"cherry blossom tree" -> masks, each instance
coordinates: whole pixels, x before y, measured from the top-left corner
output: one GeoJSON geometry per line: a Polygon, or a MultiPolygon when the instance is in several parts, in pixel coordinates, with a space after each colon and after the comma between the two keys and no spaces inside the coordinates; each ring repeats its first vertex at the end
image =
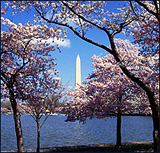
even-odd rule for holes
{"type": "MultiPolygon", "coordinates": [[[[82,82],[87,86],[81,86],[75,91],[69,91],[67,94],[71,95],[71,98],[69,100],[68,105],[64,110],[67,115],[68,113],[67,121],[77,120],[84,121],[89,117],[91,119],[96,116],[98,118],[102,118],[112,116],[117,116],[117,141],[116,145],[119,149],[121,146],[121,113],[132,113],[137,112],[139,113],[150,114],[151,110],[149,106],[149,102],[146,94],[138,85],[127,77],[120,68],[117,63],[113,56],[108,53],[105,57],[97,56],[93,56],[93,62],[92,66],[96,68],[87,78],[89,81],[82,82]]],[[[158,73],[153,70],[151,65],[158,60],[153,58],[152,63],[148,63],[148,61],[143,62],[144,57],[139,56],[139,47],[131,44],[128,40],[115,39],[116,47],[119,47],[119,53],[123,61],[127,58],[131,60],[125,64],[136,74],[134,75],[139,75],[144,76],[144,80],[149,80],[157,94],[158,99],[158,92],[159,88],[158,83],[158,73]],[[154,80],[151,79],[154,72],[154,80]]]]}
{"type": "Polygon", "coordinates": [[[37,152],[41,151],[40,150],[40,130],[48,118],[52,113],[59,112],[62,110],[58,108],[62,105],[63,101],[59,102],[62,97],[62,93],[64,89],[64,87],[62,87],[60,82],[58,81],[60,80],[55,80],[54,90],[49,89],[47,92],[40,92],[39,88],[40,89],[46,89],[44,88],[48,85],[44,83],[40,88],[39,84],[34,85],[34,87],[31,83],[31,85],[34,90],[32,90],[30,91],[35,93],[34,94],[28,93],[33,96],[30,100],[29,98],[22,103],[18,103],[21,110],[25,111],[25,113],[29,113],[36,123],[37,125],[37,152]],[[40,126],[40,122],[41,118],[43,120],[41,125],[40,126]],[[50,93],[51,95],[48,94],[50,93]]]}
{"type": "Polygon", "coordinates": [[[135,45],[137,43],[142,46],[141,50],[141,54],[145,54],[145,56],[150,55],[158,54],[159,52],[159,34],[158,36],[159,31],[158,27],[159,23],[159,15],[158,11],[159,3],[158,1],[151,2],[154,4],[151,4],[147,2],[143,3],[140,1],[136,1],[136,3],[133,3],[131,0],[130,3],[133,13],[137,16],[140,15],[142,19],[135,22],[133,22],[128,26],[132,27],[127,30],[126,31],[128,35],[130,34],[133,36],[135,45]],[[139,7],[137,6],[141,5],[143,8],[143,15],[139,7]],[[145,12],[147,10],[149,13],[150,11],[150,14],[145,12]],[[154,5],[155,7],[152,6],[154,5]],[[150,15],[151,14],[153,15],[150,15]]]}
{"type": "MultiPolygon", "coordinates": [[[[17,144],[18,152],[24,152],[24,146],[21,126],[20,115],[18,108],[17,100],[25,101],[26,100],[34,102],[37,100],[38,103],[43,97],[42,93],[46,92],[46,94],[53,93],[57,86],[58,81],[54,79],[54,76],[57,76],[57,71],[55,68],[56,63],[55,62],[56,58],[51,58],[50,52],[55,50],[54,43],[48,43],[48,38],[54,42],[54,38],[60,38],[63,32],[59,28],[55,27],[56,28],[50,28],[46,25],[42,26],[38,25],[30,25],[27,22],[24,26],[20,23],[17,25],[12,22],[8,19],[1,17],[1,21],[2,25],[5,25],[9,27],[8,31],[1,31],[1,87],[2,93],[4,98],[9,98],[10,100],[14,115],[15,127],[16,134],[17,138],[17,144]]],[[[39,108],[43,105],[37,104],[39,108]]]]}
{"type": "MultiPolygon", "coordinates": [[[[118,34],[122,32],[125,33],[126,31],[133,35],[136,43],[140,43],[142,46],[142,53],[148,52],[154,55],[159,51],[159,43],[157,44],[157,36],[159,40],[159,14],[158,9],[159,1],[143,1],[145,2],[135,1],[134,3],[130,2],[124,2],[124,7],[116,7],[116,11],[109,12],[107,8],[107,2],[97,1],[60,1],[56,2],[50,1],[41,2],[37,1],[17,1],[15,2],[10,2],[6,4],[2,11],[3,15],[11,6],[15,11],[12,12],[13,16],[17,11],[23,11],[26,9],[30,10],[34,8],[36,11],[35,17],[37,18],[36,22],[42,23],[44,21],[66,27],[70,29],[76,35],[83,40],[103,49],[114,56],[114,57],[124,74],[133,81],[146,92],[149,100],[152,112],[153,118],[153,123],[154,131],[153,129],[154,148],[155,152],[159,150],[159,107],[156,95],[151,85],[144,81],[142,81],[142,77],[134,75],[131,70],[128,70],[126,65],[123,62],[118,53],[118,50],[115,45],[114,38],[118,34]],[[94,39],[88,37],[87,32],[92,30],[94,28],[98,29],[105,33],[107,39],[110,44],[111,48],[94,40],[94,39]],[[157,50],[152,50],[152,43],[154,40],[154,45],[157,50]],[[150,31],[149,33],[150,37],[148,37],[148,30],[150,31]],[[152,30],[149,30],[151,26],[152,30]],[[150,42],[150,38],[153,40],[150,42]],[[156,37],[151,37],[155,35],[156,37]],[[139,32],[139,35],[136,34],[139,32]]],[[[147,54],[146,58],[151,56],[147,54]]]]}
{"type": "MultiPolygon", "coordinates": [[[[50,90],[46,92],[39,92],[39,90],[35,90],[40,88],[44,89],[46,87],[38,87],[34,85],[33,91],[35,92],[34,96],[33,94],[31,94],[35,97],[31,99],[28,99],[25,103],[26,106],[30,108],[30,114],[35,121],[36,121],[37,127],[37,152],[41,151],[40,150],[40,130],[50,115],[50,114],[55,112],[59,106],[60,105],[59,100],[62,96],[62,89],[63,89],[60,84],[58,79],[55,84],[54,88],[51,93],[50,90]],[[40,125],[40,120],[43,119],[42,123],[40,125]],[[48,93],[53,94],[49,96],[48,93]]],[[[45,82],[44,85],[45,86],[46,86],[45,82]]]]}

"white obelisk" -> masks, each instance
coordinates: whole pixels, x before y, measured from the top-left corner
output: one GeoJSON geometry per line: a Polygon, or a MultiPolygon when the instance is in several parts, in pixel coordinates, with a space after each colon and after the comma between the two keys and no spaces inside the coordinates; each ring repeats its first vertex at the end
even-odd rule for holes
{"type": "Polygon", "coordinates": [[[77,83],[81,85],[81,67],[79,54],[76,59],[76,90],[78,88],[77,83]]]}

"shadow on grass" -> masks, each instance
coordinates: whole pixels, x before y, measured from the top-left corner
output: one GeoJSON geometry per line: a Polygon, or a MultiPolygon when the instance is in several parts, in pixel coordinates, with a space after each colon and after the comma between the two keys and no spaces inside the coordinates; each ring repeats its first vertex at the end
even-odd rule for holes
{"type": "Polygon", "coordinates": [[[102,146],[98,147],[84,147],[80,148],[82,147],[72,148],[58,148],[53,150],[47,151],[50,152],[153,152],[153,143],[148,143],[144,144],[130,144],[122,145],[122,148],[120,149],[116,149],[116,147],[114,146],[106,146],[100,147],[102,146]]]}

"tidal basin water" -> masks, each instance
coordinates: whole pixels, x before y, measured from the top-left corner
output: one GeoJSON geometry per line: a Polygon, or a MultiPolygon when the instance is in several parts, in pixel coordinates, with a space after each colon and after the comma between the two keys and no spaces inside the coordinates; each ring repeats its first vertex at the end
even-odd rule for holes
{"type": "MultiPolygon", "coordinates": [[[[40,148],[53,147],[64,146],[85,145],[89,144],[112,143],[116,143],[116,118],[111,118],[99,119],[95,118],[91,120],[89,120],[84,124],[77,122],[79,121],[73,122],[65,122],[66,117],[61,115],[55,116],[49,116],[49,117],[41,129],[40,148]],[[104,120],[107,119],[107,121],[104,120]]],[[[152,135],[153,127],[152,118],[149,116],[122,116],[122,142],[146,141],[152,141],[153,139],[152,135]]],[[[1,151],[13,150],[17,150],[16,141],[16,136],[15,132],[13,116],[11,115],[1,115],[1,151]]],[[[36,148],[37,143],[36,142],[37,134],[36,127],[36,123],[30,115],[22,115],[21,118],[24,142],[25,149],[36,148]]]]}

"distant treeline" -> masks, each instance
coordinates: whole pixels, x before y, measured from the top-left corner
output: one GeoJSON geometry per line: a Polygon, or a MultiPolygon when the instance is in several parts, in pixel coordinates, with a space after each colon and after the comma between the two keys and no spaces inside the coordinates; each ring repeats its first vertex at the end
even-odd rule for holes
{"type": "Polygon", "coordinates": [[[140,114],[137,113],[133,114],[120,114],[123,116],[151,116],[151,114],[140,114]]]}

